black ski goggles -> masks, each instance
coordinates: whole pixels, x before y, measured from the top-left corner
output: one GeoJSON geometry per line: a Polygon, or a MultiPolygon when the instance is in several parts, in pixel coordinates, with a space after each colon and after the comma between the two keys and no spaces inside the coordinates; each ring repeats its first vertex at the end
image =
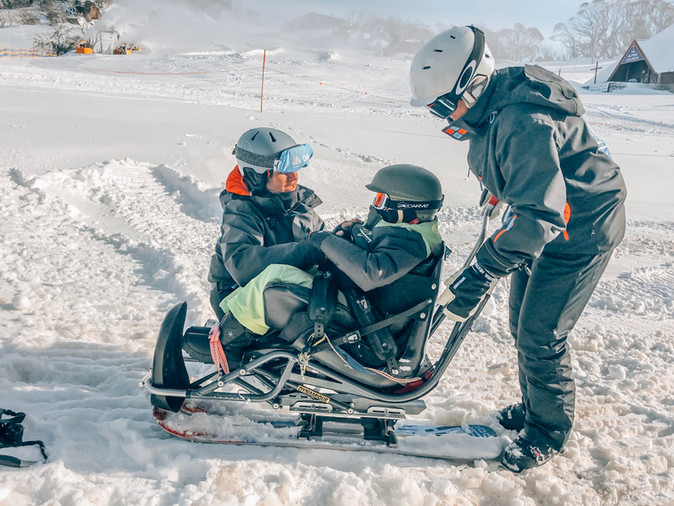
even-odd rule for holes
{"type": "Polygon", "coordinates": [[[377,210],[383,210],[390,209],[394,210],[411,209],[424,211],[427,210],[436,210],[441,208],[444,199],[429,201],[397,201],[392,199],[388,194],[379,192],[376,195],[372,206],[377,210]]]}
{"type": "Polygon", "coordinates": [[[426,106],[432,114],[442,119],[446,119],[450,117],[455,111],[457,107],[457,103],[451,99],[454,97],[450,97],[451,93],[449,93],[438,98],[430,104],[427,104],[426,106]]]}
{"type": "Polygon", "coordinates": [[[375,197],[372,206],[386,222],[393,223],[410,222],[417,218],[416,211],[430,211],[442,208],[443,199],[431,201],[398,201],[394,200],[387,194],[379,192],[375,197]]]}

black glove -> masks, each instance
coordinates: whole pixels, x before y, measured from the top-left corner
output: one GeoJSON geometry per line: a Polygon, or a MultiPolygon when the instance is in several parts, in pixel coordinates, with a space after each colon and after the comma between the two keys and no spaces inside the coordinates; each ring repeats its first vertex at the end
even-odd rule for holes
{"type": "Polygon", "coordinates": [[[308,237],[307,240],[310,244],[320,251],[321,250],[321,246],[323,242],[328,236],[332,235],[331,233],[323,231],[312,232],[308,237]]]}
{"type": "Polygon", "coordinates": [[[322,251],[320,245],[321,241],[317,237],[312,240],[311,238],[319,234],[322,234],[326,236],[331,234],[325,232],[314,232],[297,243],[301,248],[301,250],[305,256],[303,263],[305,267],[309,265],[319,265],[325,261],[325,256],[322,251]]]}
{"type": "Polygon", "coordinates": [[[351,240],[354,244],[362,249],[367,250],[372,240],[372,229],[365,225],[358,223],[351,228],[351,232],[352,238],[351,240]]]}
{"type": "Polygon", "coordinates": [[[493,287],[499,278],[486,270],[477,261],[470,266],[464,269],[448,279],[446,284],[453,297],[450,296],[450,301],[446,306],[444,311],[446,316],[455,321],[462,322],[471,316],[482,299],[493,287]]]}
{"type": "Polygon", "coordinates": [[[352,240],[352,229],[355,224],[362,224],[362,220],[356,218],[351,220],[345,221],[341,223],[333,229],[332,234],[350,241],[352,240]]]}

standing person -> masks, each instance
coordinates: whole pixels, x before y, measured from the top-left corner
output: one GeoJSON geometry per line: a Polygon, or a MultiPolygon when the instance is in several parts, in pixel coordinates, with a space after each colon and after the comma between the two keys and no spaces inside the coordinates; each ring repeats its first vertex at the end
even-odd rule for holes
{"type": "Polygon", "coordinates": [[[220,201],[223,208],[221,235],[215,246],[215,252],[211,259],[209,279],[214,285],[211,294],[211,304],[220,321],[224,315],[219,303],[239,286],[244,286],[270,264],[285,264],[308,270],[323,259],[323,255],[306,240],[311,232],[324,230],[324,223],[314,210],[322,202],[313,190],[298,184],[298,170],[307,166],[313,154],[311,147],[307,144],[298,145],[291,136],[277,129],[261,127],[246,131],[239,139],[234,149],[237,165],[228,176],[225,189],[220,193],[220,201]]]}
{"type": "Polygon", "coordinates": [[[501,410],[497,416],[502,426],[521,433],[504,451],[502,464],[516,473],[542,464],[563,450],[573,426],[575,391],[567,338],[592,294],[615,248],[624,237],[626,189],[619,169],[605,146],[582,119],[584,109],[574,89],[563,79],[538,66],[510,67],[494,71],[494,62],[481,30],[471,26],[453,28],[429,40],[414,57],[410,72],[413,106],[425,106],[435,115],[450,122],[443,131],[455,139],[469,140],[468,165],[485,189],[510,207],[500,228],[479,249],[474,263],[459,273],[448,287],[455,297],[446,308],[455,320],[463,321],[472,313],[496,278],[511,275],[509,306],[510,327],[517,349],[522,402],[501,410]]]}

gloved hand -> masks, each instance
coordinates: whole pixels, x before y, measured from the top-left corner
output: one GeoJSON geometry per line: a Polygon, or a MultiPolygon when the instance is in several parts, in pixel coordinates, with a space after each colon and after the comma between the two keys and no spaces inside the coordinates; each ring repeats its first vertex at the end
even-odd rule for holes
{"type": "Polygon", "coordinates": [[[350,230],[352,236],[351,240],[354,244],[363,249],[368,249],[368,245],[372,240],[372,229],[365,225],[360,223],[356,223],[350,230]]]}
{"type": "Polygon", "coordinates": [[[487,215],[489,220],[496,219],[502,212],[505,206],[504,202],[497,199],[490,191],[485,188],[482,193],[480,198],[479,205],[482,209],[481,213],[483,216],[487,215]]]}
{"type": "Polygon", "coordinates": [[[331,233],[320,231],[313,232],[298,243],[306,256],[305,258],[305,262],[315,265],[319,265],[325,261],[325,256],[321,249],[322,238],[329,236],[331,233]]]}
{"type": "Polygon", "coordinates": [[[445,281],[449,293],[445,292],[442,302],[445,306],[444,313],[447,317],[455,321],[462,322],[469,318],[474,312],[476,308],[485,295],[492,290],[499,278],[486,270],[477,261],[470,266],[458,272],[445,281]]]}
{"type": "Polygon", "coordinates": [[[352,236],[351,232],[354,225],[357,224],[363,224],[362,220],[357,218],[342,222],[333,229],[332,233],[337,236],[345,239],[350,241],[352,240],[352,236]]]}
{"type": "Polygon", "coordinates": [[[306,240],[313,246],[321,252],[321,245],[324,240],[332,234],[328,232],[322,231],[317,231],[311,233],[306,240]]]}

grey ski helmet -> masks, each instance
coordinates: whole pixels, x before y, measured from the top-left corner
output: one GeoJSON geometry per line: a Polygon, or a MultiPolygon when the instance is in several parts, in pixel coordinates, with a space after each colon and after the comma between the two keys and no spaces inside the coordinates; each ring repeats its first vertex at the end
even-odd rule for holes
{"type": "Polygon", "coordinates": [[[289,135],[277,129],[265,127],[257,127],[249,130],[242,134],[237,142],[233,153],[241,170],[249,168],[259,174],[264,174],[269,170],[273,170],[274,165],[274,161],[280,157],[282,151],[297,145],[294,139],[289,135]]]}
{"type": "Polygon", "coordinates": [[[382,168],[374,176],[372,180],[365,188],[377,193],[373,206],[379,213],[385,221],[395,223],[412,221],[417,218],[420,222],[433,220],[436,212],[442,206],[443,196],[441,183],[433,173],[422,167],[410,164],[397,164],[382,168]]]}

